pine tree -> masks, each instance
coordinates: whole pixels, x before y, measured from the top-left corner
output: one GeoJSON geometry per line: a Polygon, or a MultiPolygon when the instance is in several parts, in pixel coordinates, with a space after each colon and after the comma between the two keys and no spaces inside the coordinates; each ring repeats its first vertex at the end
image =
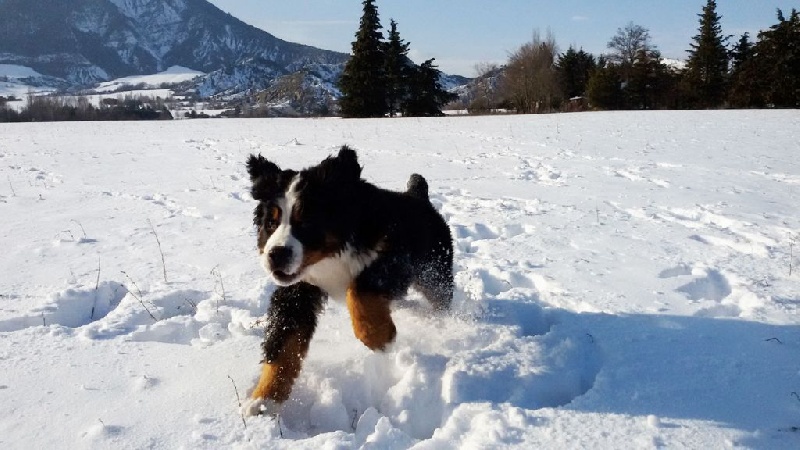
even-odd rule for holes
{"type": "Polygon", "coordinates": [[[595,57],[581,49],[577,52],[571,45],[566,53],[559,56],[556,67],[559,83],[563,94],[568,99],[585,95],[589,78],[592,72],[596,67],[595,57]]]}
{"type": "Polygon", "coordinates": [[[401,109],[404,116],[442,116],[443,114],[441,109],[443,105],[456,99],[457,95],[448,92],[441,86],[440,81],[441,73],[433,63],[434,59],[429,59],[416,68],[410,78],[409,90],[409,94],[407,98],[401,105],[401,109]]]}
{"type": "Polygon", "coordinates": [[[736,108],[757,107],[763,107],[764,103],[763,98],[763,87],[761,86],[760,79],[757,74],[758,69],[754,60],[754,44],[750,42],[748,33],[744,33],[731,51],[731,70],[728,94],[728,101],[731,106],[736,108]]]}
{"type": "Polygon", "coordinates": [[[661,107],[664,104],[662,98],[666,89],[668,75],[666,67],[661,62],[661,54],[656,50],[647,51],[642,48],[637,54],[631,69],[629,83],[625,86],[628,102],[628,107],[636,109],[653,109],[661,107]]]}
{"type": "Polygon", "coordinates": [[[621,86],[622,82],[619,67],[612,64],[606,65],[598,65],[598,67],[592,74],[587,84],[587,97],[592,108],[599,109],[620,109],[623,105],[623,92],[621,86]]]}
{"type": "Polygon", "coordinates": [[[342,93],[340,104],[341,112],[344,117],[383,117],[387,111],[386,90],[385,59],[383,39],[377,8],[374,0],[363,0],[363,13],[356,36],[356,40],[352,43],[352,55],[345,67],[339,82],[339,88],[342,93]]]}
{"type": "Polygon", "coordinates": [[[388,113],[392,117],[399,111],[400,103],[408,94],[408,89],[409,79],[411,75],[413,64],[407,56],[410,44],[403,42],[397,30],[397,23],[392,19],[390,22],[390,27],[388,40],[385,45],[385,64],[384,69],[386,76],[386,94],[388,113]]]}
{"type": "Polygon", "coordinates": [[[788,19],[778,9],[778,18],[779,22],[768,30],[759,33],[759,41],[754,48],[754,66],[761,69],[757,74],[762,80],[763,97],[766,103],[778,107],[786,107],[795,108],[800,107],[800,14],[794,8],[788,19]]]}
{"type": "Polygon", "coordinates": [[[698,102],[697,106],[705,108],[721,106],[725,97],[728,68],[728,54],[725,44],[728,38],[723,36],[720,22],[721,16],[716,13],[716,0],[707,0],[707,4],[703,8],[703,12],[699,14],[700,20],[699,34],[693,37],[687,65],[686,74],[686,79],[691,92],[698,102]]]}
{"type": "Polygon", "coordinates": [[[749,33],[745,32],[740,38],[734,46],[731,52],[731,65],[732,73],[734,73],[741,68],[745,61],[751,57],[753,52],[753,43],[750,42],[749,37],[749,33]]]}

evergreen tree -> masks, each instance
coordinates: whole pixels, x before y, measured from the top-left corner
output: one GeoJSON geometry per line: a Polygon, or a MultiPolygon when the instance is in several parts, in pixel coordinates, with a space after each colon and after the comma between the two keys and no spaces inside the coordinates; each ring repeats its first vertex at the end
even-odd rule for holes
{"type": "Polygon", "coordinates": [[[404,116],[442,116],[442,106],[451,101],[457,100],[457,95],[447,92],[440,84],[440,79],[441,73],[433,63],[434,59],[429,59],[416,68],[410,78],[409,89],[409,94],[405,101],[402,102],[401,109],[404,116]]]}
{"type": "Polygon", "coordinates": [[[759,33],[759,41],[754,48],[754,66],[761,69],[756,75],[762,80],[763,98],[766,103],[778,107],[788,107],[793,108],[800,107],[800,15],[797,10],[793,9],[788,20],[779,9],[778,18],[779,22],[768,30],[759,33]]]}
{"type": "Polygon", "coordinates": [[[574,47],[570,46],[566,53],[560,55],[556,64],[556,68],[559,82],[562,92],[567,99],[585,95],[589,78],[592,72],[596,67],[596,62],[594,57],[582,49],[575,51],[574,47]]]}
{"type": "Polygon", "coordinates": [[[343,94],[340,100],[341,113],[345,117],[383,117],[387,111],[386,90],[385,57],[383,39],[375,0],[363,0],[363,12],[355,40],[352,44],[352,56],[346,65],[339,81],[339,88],[343,94]]]}
{"type": "Polygon", "coordinates": [[[697,106],[706,108],[719,106],[723,103],[725,96],[728,67],[728,54],[725,43],[729,37],[723,37],[720,22],[721,17],[716,13],[716,0],[707,0],[707,4],[703,8],[703,12],[699,14],[700,20],[699,34],[693,37],[694,42],[688,52],[690,56],[687,63],[686,78],[689,88],[697,100],[697,106]]]}
{"type": "Polygon", "coordinates": [[[763,86],[761,86],[758,70],[754,57],[754,44],[750,42],[748,33],[744,33],[734,47],[731,53],[731,70],[728,94],[728,101],[730,105],[737,108],[750,107],[764,107],[763,94],[763,86]]]}
{"type": "Polygon", "coordinates": [[[392,117],[399,111],[400,103],[408,94],[409,79],[413,68],[413,64],[407,56],[409,49],[409,43],[403,42],[397,30],[397,23],[393,20],[391,20],[388,40],[385,45],[385,64],[384,69],[386,76],[386,94],[388,113],[392,117]]]}
{"type": "Polygon", "coordinates": [[[615,65],[610,64],[603,66],[599,66],[592,74],[587,84],[587,95],[590,106],[596,109],[619,109],[623,107],[623,92],[621,86],[622,82],[619,67],[615,65]]]}
{"type": "Polygon", "coordinates": [[[731,65],[732,73],[734,73],[741,68],[745,61],[751,57],[753,52],[753,43],[750,42],[749,37],[749,33],[745,32],[740,38],[734,46],[731,52],[731,65]]]}
{"type": "Polygon", "coordinates": [[[660,108],[664,103],[662,98],[665,93],[668,83],[668,72],[666,66],[661,63],[660,51],[654,50],[648,51],[642,48],[637,54],[630,72],[630,79],[625,88],[628,102],[628,107],[636,109],[651,109],[660,108]]]}

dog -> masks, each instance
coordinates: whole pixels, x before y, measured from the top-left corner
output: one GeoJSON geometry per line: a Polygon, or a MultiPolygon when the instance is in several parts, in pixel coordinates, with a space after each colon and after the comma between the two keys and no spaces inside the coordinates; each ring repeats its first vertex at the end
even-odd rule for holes
{"type": "Polygon", "coordinates": [[[252,185],[251,194],[258,203],[254,211],[254,224],[257,230],[257,246],[262,266],[278,286],[272,295],[262,348],[264,356],[260,378],[242,412],[249,415],[279,413],[281,404],[289,398],[293,384],[299,374],[325,300],[330,298],[346,302],[355,336],[372,351],[384,351],[394,340],[397,332],[391,317],[390,302],[405,295],[410,287],[417,289],[438,312],[448,309],[453,295],[453,242],[449,227],[430,202],[427,182],[420,174],[411,175],[405,193],[382,189],[362,179],[356,152],[344,145],[335,156],[330,156],[317,165],[299,171],[283,170],[260,155],[250,155],[246,164],[252,185]]]}

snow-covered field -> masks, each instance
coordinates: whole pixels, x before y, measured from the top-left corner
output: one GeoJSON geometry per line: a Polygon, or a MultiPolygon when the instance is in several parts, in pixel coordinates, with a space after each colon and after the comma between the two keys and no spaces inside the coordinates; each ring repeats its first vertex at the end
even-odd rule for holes
{"type": "Polygon", "coordinates": [[[0,448],[371,448],[375,449],[506,448],[800,448],[800,115],[795,111],[639,112],[395,120],[271,119],[102,123],[0,124],[0,448]],[[261,323],[273,286],[258,265],[244,157],[257,151],[287,167],[300,168],[319,161],[346,142],[359,150],[365,178],[382,186],[401,190],[412,171],[427,176],[433,201],[450,225],[455,239],[457,294],[452,314],[436,318],[413,291],[393,312],[400,334],[390,353],[374,355],[353,337],[345,306],[328,303],[303,371],[280,417],[241,418],[234,385],[243,398],[259,374],[261,323]]]}

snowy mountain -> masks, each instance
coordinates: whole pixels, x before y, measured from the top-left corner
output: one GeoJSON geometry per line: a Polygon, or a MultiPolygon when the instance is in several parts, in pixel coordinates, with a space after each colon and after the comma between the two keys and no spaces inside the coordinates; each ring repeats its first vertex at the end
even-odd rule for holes
{"type": "Polygon", "coordinates": [[[676,59],[670,58],[663,58],[659,61],[665,65],[669,68],[674,71],[682,71],[686,69],[687,65],[687,61],[683,60],[676,59]]]}
{"type": "Polygon", "coordinates": [[[225,75],[246,72],[275,77],[291,73],[308,64],[342,64],[348,55],[283,41],[264,31],[251,26],[220,10],[205,0],[74,0],[67,2],[60,0],[0,0],[0,64],[11,64],[28,67],[44,75],[59,78],[72,85],[85,86],[115,78],[160,72],[172,66],[180,66],[207,73],[215,73],[213,84],[226,84],[220,80],[225,75]]]}
{"type": "Polygon", "coordinates": [[[291,117],[327,116],[335,113],[338,107],[337,101],[341,93],[331,80],[338,79],[341,73],[341,65],[336,66],[325,66],[311,67],[276,79],[268,88],[256,93],[254,97],[248,99],[251,103],[268,110],[265,115],[291,117]]]}

